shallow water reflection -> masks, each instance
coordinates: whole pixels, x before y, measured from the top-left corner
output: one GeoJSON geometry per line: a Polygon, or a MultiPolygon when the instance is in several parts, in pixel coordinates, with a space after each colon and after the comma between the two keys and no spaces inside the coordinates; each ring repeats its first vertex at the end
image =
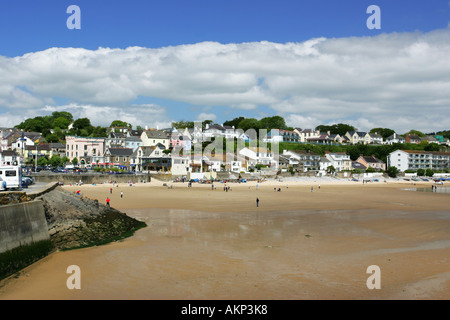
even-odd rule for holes
{"type": "Polygon", "coordinates": [[[403,190],[410,191],[427,192],[446,193],[450,193],[450,187],[445,186],[445,187],[437,185],[435,189],[432,189],[432,187],[416,187],[401,189],[403,190]]]}

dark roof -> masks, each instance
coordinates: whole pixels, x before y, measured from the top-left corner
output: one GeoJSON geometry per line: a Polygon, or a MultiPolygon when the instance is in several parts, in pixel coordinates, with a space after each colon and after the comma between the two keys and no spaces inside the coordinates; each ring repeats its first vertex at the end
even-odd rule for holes
{"type": "Polygon", "coordinates": [[[32,146],[30,146],[26,145],[25,148],[26,150],[30,150],[31,151],[36,150],[36,146],[37,148],[37,150],[45,150],[50,151],[51,149],[51,147],[49,143],[42,143],[44,144],[39,144],[32,146]]]}
{"type": "Polygon", "coordinates": [[[148,138],[163,139],[168,139],[168,138],[167,134],[163,131],[159,130],[146,130],[145,132],[148,138]]]}
{"type": "Polygon", "coordinates": [[[366,134],[366,132],[360,132],[356,131],[356,132],[353,131],[348,133],[352,136],[356,133],[359,137],[364,137],[366,134]]]}
{"type": "Polygon", "coordinates": [[[1,155],[2,153],[2,156],[6,157],[4,156],[18,156],[18,155],[15,151],[11,150],[3,150],[5,151],[0,151],[1,155]]]}
{"type": "Polygon", "coordinates": [[[131,137],[127,137],[126,136],[125,141],[141,141],[140,137],[138,136],[129,136],[131,137]]]}
{"type": "Polygon", "coordinates": [[[383,162],[374,156],[360,156],[368,163],[383,163],[383,162]]]}
{"type": "Polygon", "coordinates": [[[223,131],[226,129],[222,126],[217,124],[213,124],[211,125],[210,125],[208,129],[205,130],[207,130],[214,129],[222,131],[223,131]]]}
{"type": "Polygon", "coordinates": [[[50,143],[50,147],[53,149],[64,148],[65,150],[66,146],[66,145],[62,143],[50,143]]]}
{"type": "Polygon", "coordinates": [[[111,156],[131,156],[133,153],[133,149],[129,148],[108,148],[109,152],[111,156]]]}
{"type": "Polygon", "coordinates": [[[352,168],[357,169],[363,169],[363,170],[367,168],[362,164],[358,162],[354,161],[352,161],[352,168]]]}

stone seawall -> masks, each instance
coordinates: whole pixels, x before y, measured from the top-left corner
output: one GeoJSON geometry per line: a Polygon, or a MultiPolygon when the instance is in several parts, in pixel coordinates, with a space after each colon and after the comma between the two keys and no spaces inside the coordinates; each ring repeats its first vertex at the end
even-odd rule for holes
{"type": "Polygon", "coordinates": [[[49,235],[47,222],[45,216],[44,206],[42,201],[31,201],[25,202],[0,206],[0,253],[13,249],[22,245],[26,245],[44,240],[49,240],[49,235]]]}
{"type": "Polygon", "coordinates": [[[36,182],[44,183],[57,182],[61,182],[66,185],[73,183],[78,183],[81,181],[85,184],[100,184],[107,183],[113,181],[120,183],[127,183],[130,181],[137,183],[138,182],[149,182],[151,179],[151,175],[143,174],[134,175],[132,174],[105,174],[83,173],[64,173],[60,174],[50,173],[40,173],[34,174],[30,175],[35,178],[36,182]]]}
{"type": "Polygon", "coordinates": [[[14,273],[45,256],[55,249],[74,249],[87,246],[98,245],[118,240],[130,236],[137,230],[146,226],[145,222],[139,221],[119,211],[101,204],[96,200],[86,198],[67,191],[58,186],[59,182],[52,182],[30,193],[22,192],[10,192],[0,193],[0,280],[14,273]]]}

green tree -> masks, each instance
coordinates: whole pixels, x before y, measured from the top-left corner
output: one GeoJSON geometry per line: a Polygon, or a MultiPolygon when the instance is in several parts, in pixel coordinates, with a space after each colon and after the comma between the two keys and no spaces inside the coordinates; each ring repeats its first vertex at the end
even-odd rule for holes
{"type": "Polygon", "coordinates": [[[54,167],[54,168],[62,165],[62,160],[60,156],[58,155],[54,155],[49,159],[48,163],[54,167]]]}
{"type": "Polygon", "coordinates": [[[416,135],[420,137],[424,137],[425,135],[425,134],[417,130],[411,130],[407,133],[411,135],[416,135]]]}
{"type": "Polygon", "coordinates": [[[195,123],[192,121],[186,121],[182,120],[177,122],[172,122],[172,127],[174,128],[178,128],[182,129],[187,128],[194,128],[195,123]]]}
{"type": "Polygon", "coordinates": [[[56,127],[54,129],[54,134],[56,134],[60,140],[65,140],[65,135],[63,131],[60,129],[62,128],[56,127]]]}
{"type": "Polygon", "coordinates": [[[132,127],[132,125],[131,124],[124,121],[119,120],[115,120],[111,123],[110,127],[127,127],[131,129],[132,127]]]}
{"type": "Polygon", "coordinates": [[[376,133],[380,134],[383,138],[385,140],[390,136],[394,134],[396,132],[393,130],[388,128],[384,128],[378,127],[380,128],[374,128],[369,131],[369,133],[376,133]]]}
{"type": "Polygon", "coordinates": [[[239,123],[246,118],[242,116],[235,118],[232,120],[225,121],[223,124],[226,126],[232,126],[230,127],[235,126],[233,127],[238,128],[239,123]]]}
{"type": "Polygon", "coordinates": [[[89,118],[80,118],[76,120],[73,123],[72,127],[77,130],[86,129],[92,127],[91,123],[89,118]]]}
{"type": "Polygon", "coordinates": [[[417,175],[420,176],[425,176],[425,172],[426,173],[424,169],[418,169],[417,171],[417,175]]]}
{"type": "Polygon", "coordinates": [[[371,173],[375,172],[375,169],[374,168],[369,166],[365,171],[367,173],[371,173]]]}
{"type": "Polygon", "coordinates": [[[61,160],[61,165],[63,166],[71,161],[70,160],[67,156],[64,156],[61,160]]]}
{"type": "Polygon", "coordinates": [[[435,143],[428,143],[424,146],[424,150],[427,151],[439,151],[440,149],[440,148],[439,144],[435,143]]]}
{"type": "Polygon", "coordinates": [[[39,166],[43,166],[47,165],[48,162],[46,158],[45,157],[41,157],[37,159],[37,165],[39,166]]]}
{"type": "Polygon", "coordinates": [[[391,166],[387,169],[387,173],[389,176],[394,178],[397,177],[399,171],[397,167],[393,166],[391,166]]]}
{"type": "Polygon", "coordinates": [[[73,161],[71,161],[74,166],[78,165],[78,161],[77,157],[76,157],[71,160],[73,161]]]}
{"type": "Polygon", "coordinates": [[[54,128],[58,127],[62,129],[67,129],[71,122],[70,120],[64,117],[58,117],[53,121],[52,126],[54,128]]]}
{"type": "Polygon", "coordinates": [[[68,122],[71,123],[73,122],[73,115],[71,113],[64,111],[57,111],[53,112],[51,117],[54,119],[60,118],[64,118],[70,121],[68,122]]]}
{"type": "Polygon", "coordinates": [[[250,129],[254,129],[257,130],[261,129],[261,127],[260,123],[257,119],[251,118],[247,118],[239,122],[238,128],[243,130],[246,131],[250,129]]]}
{"type": "Polygon", "coordinates": [[[285,130],[287,127],[284,119],[280,116],[273,116],[271,117],[267,117],[263,118],[259,121],[261,130],[262,129],[266,129],[269,131],[272,129],[280,129],[285,130]]]}
{"type": "Polygon", "coordinates": [[[202,130],[205,130],[206,129],[206,125],[210,125],[209,126],[213,124],[214,124],[213,120],[205,120],[203,121],[202,122],[202,130]]]}
{"type": "Polygon", "coordinates": [[[431,169],[426,169],[426,176],[431,177],[434,175],[434,171],[431,169]]]}
{"type": "Polygon", "coordinates": [[[106,127],[96,126],[98,127],[93,127],[92,132],[90,135],[93,137],[106,137],[108,136],[107,132],[107,128],[106,127]]]}
{"type": "Polygon", "coordinates": [[[51,143],[58,142],[60,138],[58,136],[56,133],[52,133],[54,134],[50,134],[45,137],[45,140],[49,143],[51,143]]]}
{"type": "Polygon", "coordinates": [[[35,118],[31,118],[27,119],[15,127],[19,129],[23,129],[24,131],[37,132],[42,132],[44,128],[45,129],[49,129],[42,117],[37,117],[35,118]]]}
{"type": "Polygon", "coordinates": [[[343,136],[348,132],[357,131],[357,129],[351,125],[340,123],[337,124],[329,125],[320,125],[315,128],[315,129],[320,131],[321,132],[325,132],[330,131],[331,134],[340,134],[338,135],[343,136]]]}

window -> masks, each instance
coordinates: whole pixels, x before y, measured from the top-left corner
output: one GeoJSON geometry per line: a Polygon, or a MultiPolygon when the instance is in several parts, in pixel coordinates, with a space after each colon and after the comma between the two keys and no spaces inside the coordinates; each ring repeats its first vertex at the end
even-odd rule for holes
{"type": "Polygon", "coordinates": [[[9,170],[5,171],[5,176],[8,177],[15,177],[17,174],[17,172],[12,170],[9,170]]]}

